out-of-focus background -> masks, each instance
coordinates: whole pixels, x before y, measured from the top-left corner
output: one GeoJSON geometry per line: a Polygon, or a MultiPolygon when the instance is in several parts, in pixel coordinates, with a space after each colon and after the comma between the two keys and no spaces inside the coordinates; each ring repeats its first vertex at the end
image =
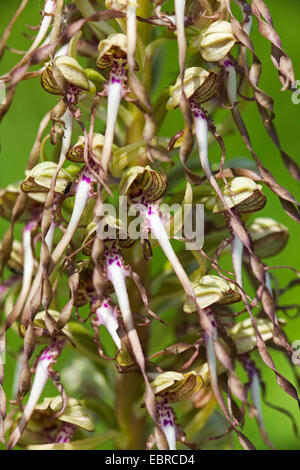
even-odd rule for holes
{"type": "MultiPolygon", "coordinates": [[[[17,87],[16,95],[10,110],[1,124],[0,131],[0,187],[4,187],[10,183],[23,179],[26,162],[36,134],[39,123],[42,117],[55,103],[56,98],[44,92],[39,83],[39,78],[23,82],[17,87]]],[[[300,106],[292,103],[290,92],[281,93],[277,72],[270,60],[270,44],[258,34],[256,22],[254,22],[253,40],[257,53],[263,64],[263,71],[260,84],[274,99],[276,116],[275,121],[283,148],[300,164],[300,106]]],[[[249,103],[246,110],[243,114],[247,122],[254,148],[264,164],[281,184],[286,187],[300,200],[300,189],[298,184],[291,178],[282,162],[278,151],[267,135],[260,120],[255,104],[249,103]]],[[[300,27],[300,0],[265,0],[274,19],[274,24],[282,39],[284,48],[293,60],[296,79],[300,79],[299,31],[300,27]]],[[[276,258],[267,260],[269,265],[290,265],[300,270],[300,252],[299,247],[300,227],[285,214],[277,198],[266,189],[267,205],[259,215],[272,217],[289,227],[290,239],[288,245],[276,258]]],[[[300,449],[300,441],[293,433],[291,423],[286,416],[263,405],[263,413],[266,427],[271,441],[277,449],[300,449]]],[[[42,7],[41,0],[31,0],[15,25],[8,43],[10,47],[25,51],[29,46],[29,42],[22,33],[26,31],[30,35],[30,30],[26,29],[25,24],[37,25],[40,20],[39,12],[42,7]]],[[[298,408],[294,400],[290,398],[280,389],[272,372],[263,367],[263,378],[267,385],[267,400],[289,411],[300,425],[298,408]]],[[[160,89],[178,74],[176,49],[171,47],[167,52],[162,80],[159,85],[160,89]]],[[[19,5],[21,0],[0,0],[0,35],[19,5]]],[[[226,137],[227,154],[231,158],[248,156],[241,138],[236,133],[226,137]]],[[[267,448],[260,436],[254,419],[246,418],[245,433],[255,444],[258,449],[267,448]]],[[[290,343],[300,339],[300,319],[289,320],[285,330],[290,343]]],[[[288,361],[275,351],[272,355],[279,370],[294,382],[288,361]]],[[[15,64],[19,57],[7,51],[0,65],[0,75],[4,74],[15,64]]],[[[168,119],[162,128],[161,135],[172,136],[179,128],[177,119],[168,119]]],[[[300,288],[296,287],[282,298],[282,303],[289,304],[300,303],[300,288]]],[[[279,283],[283,287],[294,276],[289,269],[277,271],[279,283]]],[[[11,388],[13,377],[10,357],[7,357],[6,373],[7,391],[11,388]]],[[[18,343],[15,335],[8,335],[9,347],[13,350],[18,343]]],[[[9,224],[0,219],[0,240],[9,224]]],[[[217,148],[211,150],[211,158],[219,159],[217,148]]]]}

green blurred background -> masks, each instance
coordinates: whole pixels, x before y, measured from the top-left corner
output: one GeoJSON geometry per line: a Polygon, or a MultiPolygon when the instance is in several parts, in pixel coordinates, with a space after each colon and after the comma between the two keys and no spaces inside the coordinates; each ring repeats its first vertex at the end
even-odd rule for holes
{"type": "MultiPolygon", "coordinates": [[[[0,188],[23,178],[25,165],[35,137],[39,123],[42,117],[56,102],[54,97],[44,92],[39,84],[39,78],[23,82],[19,85],[11,108],[1,124],[0,131],[0,139],[1,147],[0,158],[2,169],[0,173],[0,188]]],[[[263,64],[263,71],[260,84],[275,100],[276,124],[283,148],[296,160],[300,161],[300,105],[292,104],[290,92],[281,93],[279,79],[270,59],[270,44],[258,34],[257,27],[255,22],[252,36],[256,51],[263,64]]],[[[283,164],[276,148],[265,132],[257,111],[255,104],[249,103],[243,114],[247,123],[255,150],[263,162],[272,172],[277,180],[286,187],[300,200],[299,184],[292,180],[283,164]]],[[[293,60],[296,78],[300,79],[299,33],[300,29],[300,0],[265,0],[272,14],[275,26],[281,37],[284,48],[293,60]]],[[[300,252],[299,247],[300,227],[285,214],[278,200],[270,191],[266,189],[267,205],[259,215],[273,217],[290,228],[290,240],[285,250],[273,259],[266,260],[271,265],[291,265],[300,270],[300,252]]],[[[263,410],[266,427],[271,441],[277,449],[300,449],[300,441],[293,433],[291,424],[287,417],[263,405],[263,410]]],[[[40,20],[39,12],[42,7],[42,2],[38,0],[31,0],[15,25],[8,43],[13,48],[25,50],[29,47],[29,42],[21,33],[25,31],[31,34],[30,30],[26,30],[25,24],[37,25],[40,20]]],[[[296,403],[279,388],[272,372],[263,367],[263,377],[268,387],[268,399],[293,414],[296,420],[300,424],[299,413],[296,403]]],[[[168,45],[165,55],[165,65],[162,78],[159,82],[159,91],[171,81],[178,74],[176,47],[168,45]]],[[[226,137],[227,155],[232,158],[249,156],[239,135],[235,133],[226,137]]],[[[0,0],[0,36],[19,4],[21,0],[0,0]]],[[[258,449],[266,448],[260,436],[254,419],[247,418],[244,432],[255,444],[258,449]]],[[[181,128],[176,113],[164,123],[161,135],[172,136],[181,128]]],[[[300,320],[289,320],[285,330],[290,343],[300,339],[300,320]]],[[[293,381],[291,371],[286,359],[276,352],[271,352],[276,364],[280,371],[293,381]]],[[[0,65],[0,75],[5,74],[16,62],[19,57],[7,51],[0,65]]],[[[282,303],[290,304],[299,303],[300,290],[296,287],[281,299],[282,303]]],[[[294,277],[290,270],[281,270],[276,273],[281,287],[294,277]]],[[[6,367],[7,392],[11,388],[13,373],[9,356],[6,367]]],[[[0,220],[0,240],[8,225],[5,221],[0,220]]],[[[217,161],[220,157],[217,147],[211,150],[211,158],[217,161]]],[[[19,343],[14,335],[10,335],[8,340],[19,343]]],[[[11,348],[15,349],[16,344],[10,343],[11,348]]],[[[261,364],[258,357],[257,362],[261,364]]],[[[166,338],[161,339],[167,342],[166,338]]]]}

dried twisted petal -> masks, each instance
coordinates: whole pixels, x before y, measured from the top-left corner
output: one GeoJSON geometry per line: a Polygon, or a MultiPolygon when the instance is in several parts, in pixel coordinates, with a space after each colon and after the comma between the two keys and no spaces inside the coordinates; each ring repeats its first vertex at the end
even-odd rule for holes
{"type": "MultiPolygon", "coordinates": [[[[12,249],[10,253],[10,256],[6,264],[10,267],[9,268],[16,272],[21,273],[22,273],[23,269],[23,258],[22,245],[19,241],[15,240],[13,240],[12,249]]],[[[1,251],[1,242],[0,244],[0,253],[1,251]]]]}

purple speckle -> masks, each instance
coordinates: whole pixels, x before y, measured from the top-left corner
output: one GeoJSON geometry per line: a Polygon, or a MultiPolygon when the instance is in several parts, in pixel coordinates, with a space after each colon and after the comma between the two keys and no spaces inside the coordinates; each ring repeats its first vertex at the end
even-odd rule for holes
{"type": "Polygon", "coordinates": [[[34,227],[35,226],[34,222],[31,222],[27,224],[24,230],[27,231],[31,231],[34,227]]]}
{"type": "Polygon", "coordinates": [[[87,176],[84,174],[82,176],[82,181],[84,181],[88,183],[89,185],[91,182],[91,178],[87,176]]]}
{"type": "Polygon", "coordinates": [[[164,419],[163,422],[163,426],[166,427],[169,425],[171,425],[173,428],[173,422],[170,420],[164,419]]]}
{"type": "Polygon", "coordinates": [[[231,60],[227,59],[226,61],[225,59],[223,63],[225,68],[228,68],[233,66],[233,64],[231,60]]]}

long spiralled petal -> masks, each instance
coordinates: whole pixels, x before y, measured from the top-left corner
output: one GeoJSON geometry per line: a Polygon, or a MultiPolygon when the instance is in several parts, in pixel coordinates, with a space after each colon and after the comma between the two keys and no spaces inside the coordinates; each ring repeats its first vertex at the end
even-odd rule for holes
{"type": "Polygon", "coordinates": [[[269,291],[271,295],[272,297],[273,295],[272,282],[271,278],[270,273],[271,272],[267,271],[265,273],[265,278],[266,286],[269,291]]]}
{"type": "Polygon", "coordinates": [[[173,412],[172,408],[168,405],[166,401],[163,402],[158,405],[159,420],[160,424],[165,436],[168,443],[169,450],[176,450],[176,426],[173,417],[173,412]]]}
{"type": "Polygon", "coordinates": [[[107,277],[113,285],[121,312],[124,323],[137,363],[140,368],[147,385],[149,382],[145,370],[145,363],[143,350],[135,327],[125,281],[126,275],[123,268],[121,259],[117,255],[114,259],[109,257],[107,261],[107,277]]]}
{"type": "Polygon", "coordinates": [[[25,229],[23,235],[23,239],[24,261],[24,272],[23,277],[22,290],[20,296],[21,297],[27,294],[28,290],[30,286],[33,270],[34,265],[34,261],[31,244],[31,231],[32,227],[30,223],[25,229]]]}
{"type": "Polygon", "coordinates": [[[46,243],[50,252],[51,252],[53,244],[54,235],[56,226],[55,222],[51,222],[51,224],[46,235],[45,240],[46,243]]]}
{"type": "Polygon", "coordinates": [[[193,289],[189,279],[176,254],[171,244],[167,233],[162,219],[155,209],[151,211],[151,215],[148,211],[148,220],[150,227],[152,233],[158,241],[161,247],[173,268],[184,289],[186,293],[189,297],[194,297],[193,289]]]}
{"type": "Polygon", "coordinates": [[[210,178],[212,175],[208,159],[208,127],[207,120],[204,114],[200,113],[199,115],[195,116],[195,132],[197,143],[199,155],[202,167],[206,175],[210,178]]]}
{"type": "Polygon", "coordinates": [[[17,426],[17,431],[18,439],[16,435],[15,441],[11,444],[11,448],[15,446],[19,438],[22,434],[29,420],[40,397],[47,382],[48,378],[48,373],[47,364],[39,361],[33,383],[31,392],[28,400],[25,407],[22,417],[19,422],[17,426]]]}
{"type": "Polygon", "coordinates": [[[202,111],[196,111],[194,114],[195,128],[195,132],[198,150],[200,161],[204,172],[211,185],[219,195],[221,191],[211,170],[208,157],[208,125],[206,117],[202,111]]]}
{"type": "Polygon", "coordinates": [[[96,313],[99,323],[104,325],[110,334],[112,338],[118,349],[121,349],[121,341],[117,333],[118,325],[119,327],[118,322],[116,318],[115,311],[113,307],[105,302],[103,302],[103,304],[96,311],[96,313]]]}
{"type": "MultiPolygon", "coordinates": [[[[224,59],[223,64],[228,74],[228,78],[226,82],[226,86],[228,99],[231,106],[234,106],[237,100],[237,81],[235,68],[231,60],[227,58],[228,59],[224,59]]],[[[233,110],[234,112],[234,107],[233,110]]]]}
{"type": "Polygon", "coordinates": [[[74,206],[71,218],[67,228],[62,238],[55,249],[52,255],[53,262],[57,263],[66,248],[71,240],[79,223],[84,210],[86,206],[88,200],[90,196],[91,184],[91,179],[83,175],[78,185],[78,186],[75,198],[74,206]]]}
{"type": "Polygon", "coordinates": [[[127,8],[127,54],[129,66],[132,71],[135,66],[135,59],[134,59],[136,48],[137,35],[136,12],[136,6],[134,1],[133,4],[129,4],[127,8]]]}
{"type": "Polygon", "coordinates": [[[72,133],[73,123],[73,112],[68,108],[65,112],[61,119],[62,122],[64,126],[63,131],[62,143],[58,166],[59,170],[65,160],[66,156],[71,144],[72,133]]]}
{"type": "Polygon", "coordinates": [[[38,362],[34,379],[29,397],[25,407],[21,418],[17,426],[12,433],[9,439],[7,446],[8,449],[12,449],[16,445],[18,441],[25,429],[28,422],[43,391],[48,379],[49,375],[49,366],[53,364],[59,352],[56,346],[52,347],[51,346],[46,348],[42,353],[38,362]]]}
{"type": "Polygon", "coordinates": [[[135,329],[130,305],[126,285],[125,278],[122,267],[117,264],[117,262],[113,262],[109,267],[108,265],[107,272],[108,278],[112,283],[114,287],[118,302],[126,328],[127,333],[135,329]]]}
{"type": "Polygon", "coordinates": [[[47,33],[49,27],[52,21],[52,16],[50,15],[54,12],[55,4],[55,0],[47,0],[45,4],[44,12],[45,14],[43,20],[42,20],[40,28],[36,37],[29,50],[27,51],[26,56],[27,56],[39,46],[45,37],[47,33]]]}
{"type": "Polygon", "coordinates": [[[22,286],[21,291],[12,311],[6,320],[9,324],[12,320],[12,322],[16,320],[20,314],[22,310],[28,294],[30,289],[32,278],[34,266],[34,259],[31,245],[32,231],[32,223],[29,223],[25,228],[23,232],[23,242],[24,262],[23,260],[24,268],[23,273],[22,286]]]}
{"type": "Polygon", "coordinates": [[[232,261],[235,275],[237,283],[242,289],[243,287],[242,274],[242,258],[244,245],[237,235],[234,235],[234,238],[232,244],[232,261]]]}
{"type": "Polygon", "coordinates": [[[101,161],[103,169],[106,173],[109,161],[111,156],[114,137],[116,122],[119,108],[122,97],[122,86],[120,82],[113,79],[112,78],[108,86],[107,115],[105,136],[103,148],[102,153],[102,159],[101,161]]]}
{"type": "Polygon", "coordinates": [[[185,24],[184,26],[185,18],[184,14],[185,12],[185,8],[186,0],[174,0],[175,13],[176,19],[176,25],[178,45],[179,55],[179,62],[181,73],[183,73],[183,68],[185,60],[186,51],[185,34],[185,24]]]}

